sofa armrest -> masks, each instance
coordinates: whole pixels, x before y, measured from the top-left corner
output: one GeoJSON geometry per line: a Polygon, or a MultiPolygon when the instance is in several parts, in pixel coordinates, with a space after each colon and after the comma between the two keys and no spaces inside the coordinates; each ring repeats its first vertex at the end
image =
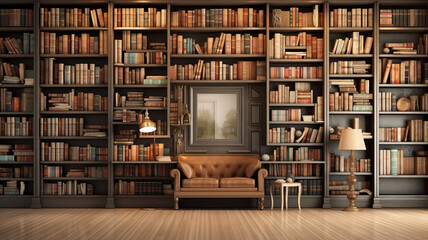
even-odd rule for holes
{"type": "Polygon", "coordinates": [[[268,176],[268,171],[266,169],[262,168],[257,171],[257,175],[258,191],[260,192],[264,192],[264,178],[268,176]]]}
{"type": "Polygon", "coordinates": [[[174,190],[175,192],[179,192],[180,190],[181,174],[179,170],[177,169],[172,169],[170,172],[170,176],[174,178],[174,190]]]}

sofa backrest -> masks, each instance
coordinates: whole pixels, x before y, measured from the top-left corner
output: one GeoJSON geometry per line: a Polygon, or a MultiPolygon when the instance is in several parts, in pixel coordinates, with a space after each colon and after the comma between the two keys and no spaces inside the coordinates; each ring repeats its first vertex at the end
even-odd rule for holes
{"type": "Polygon", "coordinates": [[[178,156],[179,166],[186,176],[199,177],[210,177],[214,178],[233,177],[252,177],[255,171],[261,168],[261,164],[259,160],[259,155],[255,154],[194,154],[190,155],[186,154],[182,154],[178,156]],[[185,165],[190,166],[193,170],[191,174],[186,170],[186,166],[182,167],[185,165]]]}

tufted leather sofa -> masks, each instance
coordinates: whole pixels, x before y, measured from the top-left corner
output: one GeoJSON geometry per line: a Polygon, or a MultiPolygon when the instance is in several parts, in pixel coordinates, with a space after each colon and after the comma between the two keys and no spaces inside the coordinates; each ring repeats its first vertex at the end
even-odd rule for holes
{"type": "Polygon", "coordinates": [[[261,164],[259,160],[259,155],[255,154],[238,155],[234,154],[202,154],[188,155],[184,154],[178,156],[178,169],[171,170],[170,174],[174,179],[174,208],[178,209],[179,198],[258,198],[258,208],[263,209],[264,195],[264,178],[267,177],[267,170],[261,168],[261,164]]]}

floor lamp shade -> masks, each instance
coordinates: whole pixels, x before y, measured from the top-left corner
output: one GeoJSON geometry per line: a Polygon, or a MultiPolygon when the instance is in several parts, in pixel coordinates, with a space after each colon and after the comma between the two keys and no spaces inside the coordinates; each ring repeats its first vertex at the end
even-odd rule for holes
{"type": "Polygon", "coordinates": [[[338,149],[341,150],[366,150],[366,149],[363,136],[361,129],[356,129],[348,128],[343,130],[340,136],[340,140],[338,149]]]}

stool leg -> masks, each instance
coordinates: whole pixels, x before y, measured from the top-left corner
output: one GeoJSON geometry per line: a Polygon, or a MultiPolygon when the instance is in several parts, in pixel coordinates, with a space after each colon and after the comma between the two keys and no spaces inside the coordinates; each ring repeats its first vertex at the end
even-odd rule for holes
{"type": "Polygon", "coordinates": [[[288,185],[285,190],[286,191],[285,194],[285,198],[286,210],[288,210],[288,185]]]}
{"type": "Polygon", "coordinates": [[[274,187],[270,186],[269,189],[270,198],[271,202],[271,210],[273,210],[274,204],[273,196],[272,189],[274,187]]]}
{"type": "Polygon", "coordinates": [[[284,190],[282,189],[285,189],[281,186],[280,190],[281,196],[281,211],[283,211],[284,201],[284,190]]]}
{"type": "Polygon", "coordinates": [[[300,211],[301,209],[301,186],[298,186],[298,207],[300,211]]]}

